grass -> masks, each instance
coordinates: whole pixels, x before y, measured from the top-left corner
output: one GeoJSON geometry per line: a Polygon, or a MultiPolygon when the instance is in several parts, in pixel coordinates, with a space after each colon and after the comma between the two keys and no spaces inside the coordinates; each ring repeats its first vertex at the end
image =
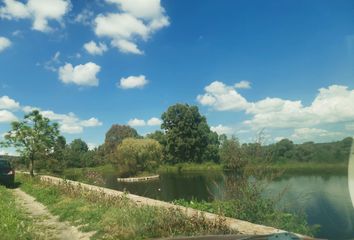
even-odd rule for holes
{"type": "Polygon", "coordinates": [[[10,190],[0,185],[0,239],[6,240],[19,239],[29,240],[32,239],[40,239],[40,237],[36,235],[33,222],[26,214],[23,209],[19,208],[15,203],[15,199],[10,190]]]}
{"type": "Polygon", "coordinates": [[[337,174],[346,173],[348,168],[347,164],[339,163],[309,163],[293,162],[289,162],[287,163],[279,163],[263,165],[264,164],[256,164],[252,163],[247,166],[247,168],[252,169],[261,169],[266,167],[269,170],[282,171],[287,174],[316,174],[314,173],[329,174],[327,173],[337,174]]]}
{"type": "Polygon", "coordinates": [[[194,163],[183,163],[172,165],[160,165],[157,171],[157,172],[161,173],[166,172],[191,172],[210,171],[222,171],[223,169],[223,165],[211,162],[208,162],[200,164],[194,163]]]}
{"type": "Polygon", "coordinates": [[[226,234],[232,233],[226,226],[223,217],[214,222],[209,222],[202,216],[187,217],[184,213],[178,210],[147,206],[138,205],[125,197],[113,197],[105,195],[104,193],[92,192],[67,184],[56,186],[49,183],[43,182],[36,178],[33,179],[27,176],[19,175],[19,178],[22,183],[21,187],[24,191],[33,196],[40,202],[47,206],[52,213],[59,216],[61,220],[69,221],[72,225],[81,226],[81,231],[97,231],[92,239],[144,239],[166,237],[181,235],[226,234]]]}

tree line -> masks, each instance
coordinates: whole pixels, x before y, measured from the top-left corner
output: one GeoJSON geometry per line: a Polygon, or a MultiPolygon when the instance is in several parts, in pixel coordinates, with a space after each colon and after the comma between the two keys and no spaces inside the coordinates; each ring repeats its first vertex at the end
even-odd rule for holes
{"type": "Polygon", "coordinates": [[[161,116],[162,122],[161,129],[145,136],[140,136],[136,130],[130,126],[115,124],[106,132],[104,144],[90,150],[87,144],[82,139],[76,139],[68,144],[65,138],[60,134],[59,125],[44,117],[36,110],[24,116],[23,122],[12,122],[10,131],[5,136],[4,141],[0,144],[4,147],[15,147],[20,154],[22,163],[28,166],[32,175],[34,170],[39,170],[43,169],[58,173],[62,172],[66,168],[72,168],[93,167],[108,164],[114,165],[122,176],[131,176],[143,171],[155,171],[160,164],[197,163],[211,162],[220,163],[227,169],[241,169],[248,163],[256,163],[268,160],[275,163],[294,162],[342,162],[348,160],[352,138],[346,138],[341,141],[329,143],[319,143],[309,142],[301,144],[295,144],[288,139],[284,139],[274,144],[263,146],[261,142],[242,144],[233,136],[219,135],[211,130],[205,117],[200,114],[198,107],[185,104],[175,104],[167,109],[161,116]]]}

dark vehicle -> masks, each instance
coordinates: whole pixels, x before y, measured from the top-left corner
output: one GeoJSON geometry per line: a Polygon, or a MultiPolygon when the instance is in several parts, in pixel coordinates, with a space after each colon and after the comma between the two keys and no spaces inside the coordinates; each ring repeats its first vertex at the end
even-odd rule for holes
{"type": "Polygon", "coordinates": [[[3,184],[7,186],[12,186],[14,185],[15,171],[11,166],[11,164],[7,160],[0,158],[0,184],[3,184]]]}

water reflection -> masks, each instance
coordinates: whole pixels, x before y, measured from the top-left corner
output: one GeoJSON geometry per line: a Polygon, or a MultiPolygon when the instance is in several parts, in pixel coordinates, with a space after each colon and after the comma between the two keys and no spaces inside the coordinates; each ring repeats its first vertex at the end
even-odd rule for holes
{"type": "MultiPolygon", "coordinates": [[[[319,224],[323,227],[317,237],[336,239],[345,239],[354,238],[354,213],[348,188],[348,177],[345,175],[330,175],[308,175],[304,176],[296,175],[289,175],[272,181],[267,187],[265,194],[272,195],[278,195],[285,187],[287,189],[278,207],[284,207],[294,211],[305,211],[308,217],[309,224],[319,224]]],[[[113,176],[108,179],[107,186],[111,188],[121,190],[125,189],[131,193],[149,197],[166,201],[170,201],[183,198],[188,200],[195,199],[208,201],[224,197],[224,193],[225,181],[232,179],[237,184],[236,176],[226,176],[222,174],[212,172],[210,173],[197,173],[179,174],[171,173],[162,175],[159,180],[146,182],[134,183],[118,183],[113,176]]]]}

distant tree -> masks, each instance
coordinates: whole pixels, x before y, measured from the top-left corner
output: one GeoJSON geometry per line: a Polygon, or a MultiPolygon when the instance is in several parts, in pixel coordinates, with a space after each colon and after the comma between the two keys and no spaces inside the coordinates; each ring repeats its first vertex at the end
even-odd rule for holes
{"type": "Polygon", "coordinates": [[[74,139],[69,145],[67,149],[67,166],[70,167],[84,167],[86,166],[86,162],[84,160],[84,153],[85,155],[88,151],[88,145],[83,140],[79,139],[74,139]]]}
{"type": "Polygon", "coordinates": [[[60,173],[62,172],[66,165],[65,160],[66,162],[66,154],[65,156],[66,150],[66,141],[65,137],[61,136],[59,136],[56,141],[53,148],[53,152],[49,155],[44,168],[55,173],[60,173]]]}
{"type": "Polygon", "coordinates": [[[53,153],[53,149],[58,140],[60,135],[58,125],[57,123],[51,123],[49,119],[44,117],[40,114],[38,110],[35,110],[30,113],[24,116],[24,120],[20,122],[16,121],[11,123],[11,130],[4,136],[5,140],[2,144],[2,146],[9,147],[14,146],[21,156],[29,161],[29,168],[31,176],[33,176],[34,164],[36,158],[40,156],[47,156],[53,153]]]}
{"type": "Polygon", "coordinates": [[[222,144],[220,148],[220,155],[221,163],[223,163],[225,168],[231,170],[242,170],[244,166],[245,166],[247,162],[244,157],[244,154],[241,147],[239,142],[238,139],[233,136],[232,135],[231,139],[225,139],[222,144]]]}
{"type": "Polygon", "coordinates": [[[112,154],[116,151],[118,144],[119,144],[126,138],[138,138],[139,136],[136,130],[133,128],[129,126],[125,125],[120,125],[116,124],[111,126],[111,127],[107,132],[105,136],[105,140],[104,144],[105,154],[108,159],[108,160],[112,160],[112,154]]]}
{"type": "Polygon", "coordinates": [[[166,112],[162,114],[162,118],[163,122],[161,127],[165,130],[166,140],[165,151],[166,149],[166,159],[169,163],[192,162],[201,163],[201,162],[215,159],[208,159],[208,157],[216,155],[214,152],[216,150],[208,145],[212,144],[211,139],[212,138],[211,134],[215,136],[210,130],[205,117],[199,113],[198,107],[194,106],[190,106],[187,104],[175,104],[177,105],[170,106],[166,112]]]}
{"type": "Polygon", "coordinates": [[[147,134],[146,138],[148,138],[153,139],[157,141],[162,145],[166,145],[166,134],[165,136],[164,132],[158,130],[154,132],[153,133],[147,134]]]}
{"type": "Polygon", "coordinates": [[[162,147],[156,140],[150,139],[143,139],[125,138],[122,142],[117,148],[115,159],[114,163],[120,172],[122,176],[127,177],[135,174],[140,171],[155,171],[161,161],[162,157],[162,147]]]}

